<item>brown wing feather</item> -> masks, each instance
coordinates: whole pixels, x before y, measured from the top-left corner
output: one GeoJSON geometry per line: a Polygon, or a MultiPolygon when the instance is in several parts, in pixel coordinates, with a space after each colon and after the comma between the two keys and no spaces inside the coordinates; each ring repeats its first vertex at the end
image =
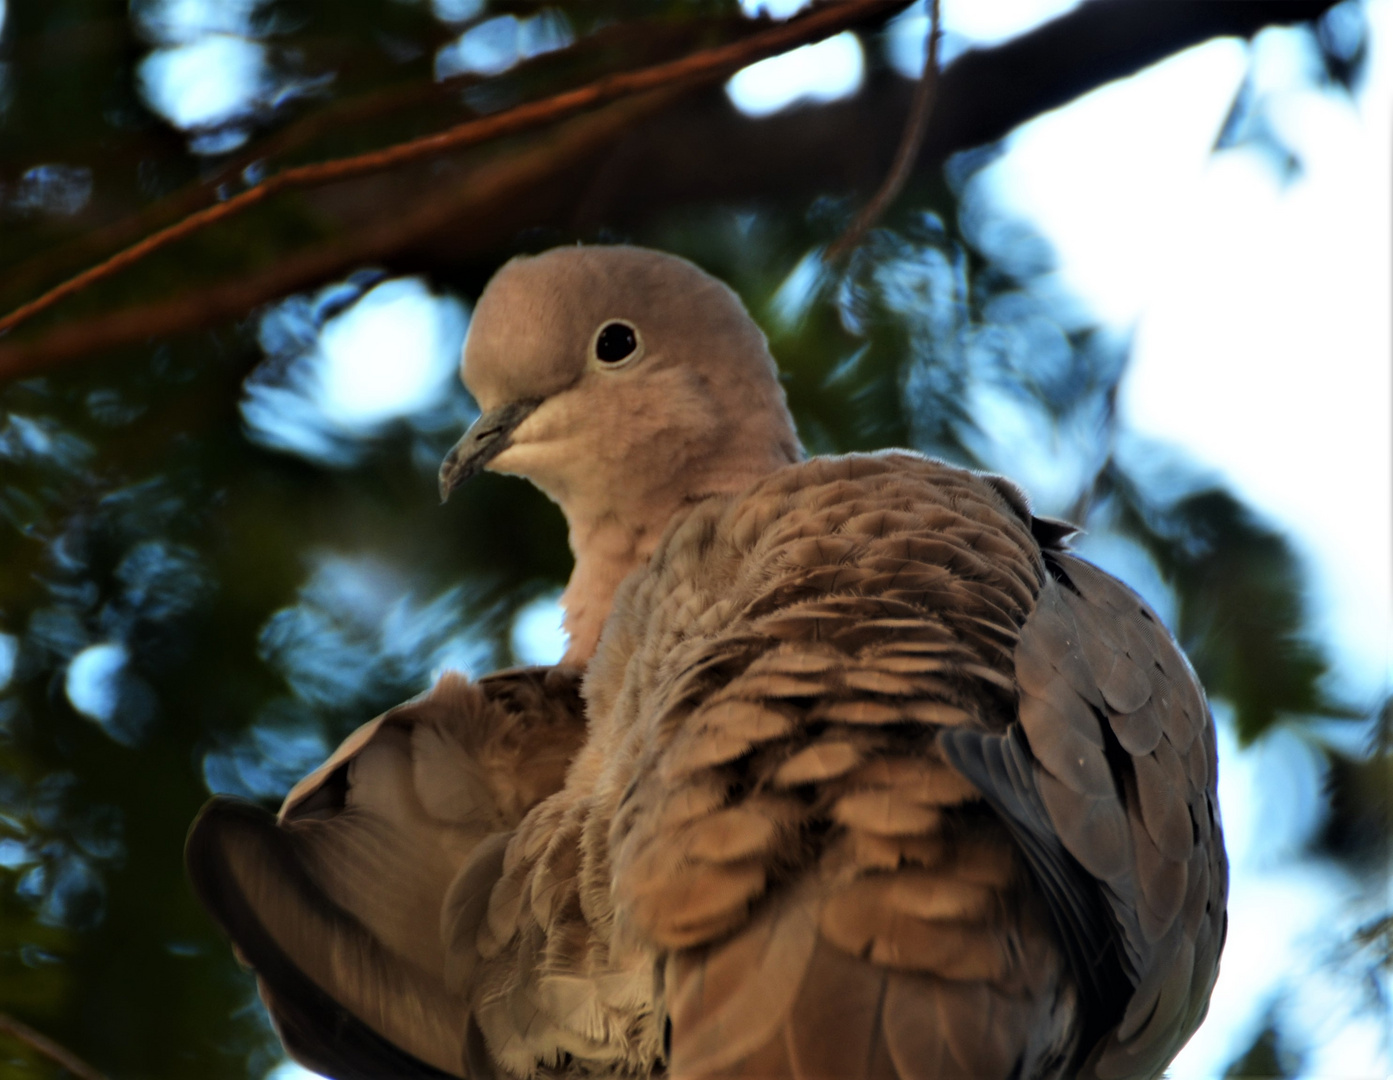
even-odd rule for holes
{"type": "MultiPolygon", "coordinates": [[[[672,1028],[671,1071],[681,1077],[760,1074],[799,1077],[1002,1077],[1056,1073],[1072,1050],[1074,990],[1017,846],[975,787],[942,759],[934,735],[946,724],[1001,732],[1014,716],[1011,647],[1032,606],[1044,567],[1026,525],[995,488],[966,473],[920,459],[888,456],[813,463],[754,497],[781,505],[781,515],[755,514],[769,531],[744,554],[743,572],[760,583],[757,594],[727,628],[744,646],[679,702],[647,699],[666,737],[646,748],[614,817],[610,843],[618,923],[668,952],[665,991],[672,1028]]],[[[723,648],[719,635],[691,650],[723,648]]]]}
{"type": "Polygon", "coordinates": [[[671,529],[646,570],[627,580],[585,680],[591,732],[560,793],[537,806],[509,841],[488,900],[461,905],[461,922],[481,957],[470,1002],[487,1052],[518,1076],[613,1071],[643,1074],[664,1064],[673,1076],[1025,1078],[1154,1076],[1197,1022],[1217,968],[1225,876],[1213,796],[1213,734],[1198,686],[1166,632],[1126,589],[1055,547],[1066,527],[1032,520],[1012,485],[905,454],[817,459],[779,472],[737,499],[708,501],[671,529]]]}
{"type": "Polygon", "coordinates": [[[532,805],[561,787],[566,767],[584,735],[578,675],[558,670],[528,669],[488,677],[476,684],[449,673],[429,692],[361,728],[324,766],[292,791],[278,819],[249,804],[214,798],[189,834],[187,859],[195,889],[258,975],[266,1002],[292,1053],[311,1067],[336,1077],[463,1076],[470,1015],[465,983],[477,960],[474,937],[459,930],[479,909],[498,873],[499,836],[516,826],[532,805]],[[445,936],[442,941],[442,909],[449,891],[445,936]]]}

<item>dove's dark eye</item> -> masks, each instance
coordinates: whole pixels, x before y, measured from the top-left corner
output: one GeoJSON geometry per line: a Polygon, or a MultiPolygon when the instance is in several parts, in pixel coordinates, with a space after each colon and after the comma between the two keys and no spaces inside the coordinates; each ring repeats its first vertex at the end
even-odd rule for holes
{"type": "Polygon", "coordinates": [[[616,364],[629,358],[633,355],[638,346],[638,338],[635,328],[626,322],[612,321],[602,326],[595,338],[594,355],[601,362],[607,364],[616,364]]]}

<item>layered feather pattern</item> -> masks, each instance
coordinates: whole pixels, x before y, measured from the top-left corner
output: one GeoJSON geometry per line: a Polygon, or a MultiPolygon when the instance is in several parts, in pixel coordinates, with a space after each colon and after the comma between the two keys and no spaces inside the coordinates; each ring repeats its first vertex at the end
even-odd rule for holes
{"type": "Polygon", "coordinates": [[[664,1026],[671,1024],[670,1069],[677,1075],[1047,1077],[1086,1067],[1101,1076],[1155,1075],[1199,1020],[1222,940],[1224,869],[1213,796],[1213,741],[1203,698],[1171,638],[1135,596],[1087,564],[1035,539],[1023,497],[1009,485],[907,454],[816,460],[778,472],[743,496],[696,507],[624,588],[585,683],[593,731],[566,783],[515,835],[482,935],[495,972],[481,989],[480,1024],[505,1067],[519,1074],[580,1059],[635,1073],[656,1067],[664,1026]],[[1013,747],[1016,774],[979,768],[984,753],[1013,747]]]}
{"type": "Polygon", "coordinates": [[[1014,486],[908,453],[816,459],[776,471],[741,494],[704,499],[676,518],[646,565],[622,584],[580,693],[565,671],[501,674],[474,686],[457,679],[371,724],[292,794],[277,824],[241,807],[215,806],[195,830],[190,861],[204,896],[254,966],[292,1049],[333,1076],[645,1076],[1029,1080],[1157,1076],[1202,1017],[1223,940],[1226,872],[1215,798],[1214,734],[1203,694],[1169,634],[1135,593],[1061,548],[1062,526],[1033,518],[1014,486]]]}

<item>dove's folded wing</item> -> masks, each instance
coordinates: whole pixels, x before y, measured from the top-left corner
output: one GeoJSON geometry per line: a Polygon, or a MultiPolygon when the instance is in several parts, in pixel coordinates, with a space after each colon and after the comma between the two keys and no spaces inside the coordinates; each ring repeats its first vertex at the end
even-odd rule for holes
{"type": "Polygon", "coordinates": [[[330,760],[291,792],[278,818],[242,801],[218,798],[209,803],[191,831],[186,855],[194,888],[253,969],[289,1052],[309,1067],[337,1078],[464,1076],[470,1017],[465,977],[476,959],[442,944],[442,919],[448,893],[454,921],[467,901],[460,888],[488,889],[497,873],[504,837],[534,805],[558,789],[585,730],[577,674],[559,669],[525,669],[490,676],[477,683],[447,673],[430,692],[385,714],[354,734],[330,760]]]}
{"type": "Polygon", "coordinates": [[[684,580],[654,611],[655,621],[690,621],[685,634],[667,627],[646,637],[688,637],[687,671],[654,673],[666,696],[651,726],[656,734],[610,831],[619,920],[667,951],[665,987],[675,1077],[759,1076],[986,1080],[1057,1075],[1075,1050],[1077,995],[1042,902],[1010,831],[976,788],[942,758],[935,740],[941,730],[1004,731],[1016,713],[1011,663],[1019,629],[1033,606],[1044,567],[1026,524],[997,486],[974,475],[908,454],[813,461],[770,479],[731,511],[708,548],[736,548],[734,574],[714,568],[709,584],[673,559],[684,580]]]}
{"type": "Polygon", "coordinates": [[[958,730],[944,733],[941,743],[947,757],[989,797],[1022,843],[1077,973],[1094,1023],[1084,1045],[1097,1045],[1081,1075],[1110,1078],[1157,1075],[1201,1020],[1213,985],[1226,927],[1227,868],[1217,812],[1215,733],[1202,692],[1182,653],[1153,612],[1131,590],[1076,556],[1046,550],[1049,574],[1016,649],[1016,677],[1021,693],[1020,720],[1005,736],[958,730]]]}
{"type": "Polygon", "coordinates": [[[645,753],[615,814],[610,839],[619,923],[664,950],[672,1070],[677,1077],[734,1076],[956,1078],[1156,1075],[1202,1018],[1222,939],[1224,863],[1214,802],[1213,732],[1199,687],[1168,634],[1134,595],[1098,570],[1057,549],[1058,528],[1034,521],[1011,486],[905,455],[811,462],[766,483],[705,546],[740,545],[742,513],[756,536],[736,572],[699,573],[673,559],[681,578],[654,607],[631,668],[648,666],[659,693],[645,753]]]}

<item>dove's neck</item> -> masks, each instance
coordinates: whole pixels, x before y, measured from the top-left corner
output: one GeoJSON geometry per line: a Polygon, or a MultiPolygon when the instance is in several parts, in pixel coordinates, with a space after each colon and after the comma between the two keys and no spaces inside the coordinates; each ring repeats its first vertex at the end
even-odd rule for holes
{"type": "Polygon", "coordinates": [[[575,556],[574,569],[560,601],[565,612],[564,627],[568,637],[568,647],[562,664],[582,668],[594,653],[602,630],[612,608],[614,596],[620,584],[636,567],[645,563],[655,548],[666,522],[637,523],[623,521],[614,516],[597,520],[572,522],[569,539],[575,556]]]}
{"type": "MultiPolygon", "coordinates": [[[[594,653],[602,631],[612,609],[616,591],[627,576],[648,561],[670,524],[705,499],[744,491],[765,476],[802,458],[802,450],[789,427],[789,436],[755,453],[723,455],[724,460],[709,460],[702,468],[688,467],[670,483],[642,494],[629,490],[629,498],[607,499],[600,506],[565,505],[571,547],[575,557],[574,569],[561,599],[569,645],[561,664],[583,668],[594,653]]],[[[623,495],[624,485],[616,484],[612,490],[623,495]]]]}

